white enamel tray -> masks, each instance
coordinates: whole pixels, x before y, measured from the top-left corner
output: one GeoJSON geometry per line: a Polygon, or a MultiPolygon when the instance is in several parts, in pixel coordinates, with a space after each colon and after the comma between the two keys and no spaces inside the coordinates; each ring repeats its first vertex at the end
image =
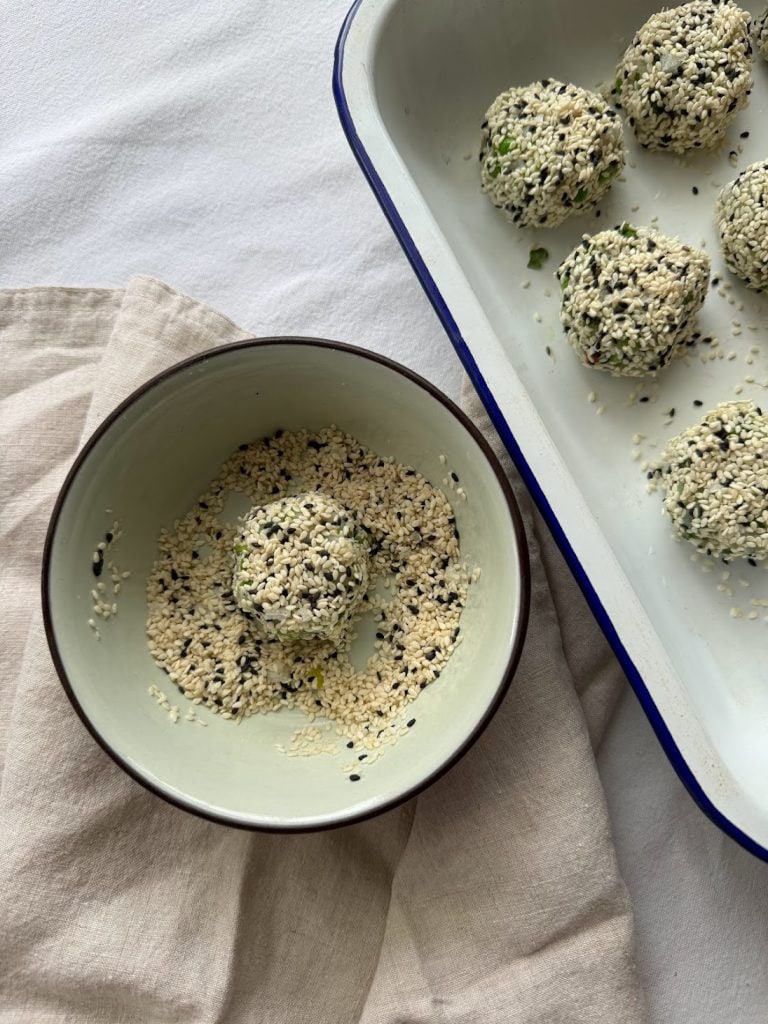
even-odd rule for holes
{"type": "Polygon", "coordinates": [[[479,125],[492,99],[504,88],[549,76],[591,88],[614,77],[613,69],[631,35],[658,6],[645,0],[614,4],[549,0],[358,0],[347,17],[337,47],[333,90],[349,142],[438,315],[576,576],[678,774],[700,806],[721,828],[755,854],[768,860],[768,606],[768,571],[741,563],[707,568],[688,545],[675,543],[660,512],[660,496],[647,494],[641,463],[657,454],[664,440],[698,418],[695,399],[709,406],[735,397],[734,390],[768,403],[768,297],[751,293],[723,271],[713,221],[717,186],[737,174],[728,152],[741,168],[768,155],[768,64],[757,59],[751,104],[737,119],[721,153],[684,160],[641,151],[626,128],[631,165],[600,206],[600,214],[575,218],[554,231],[521,231],[507,224],[478,188],[479,125]],[[629,401],[633,385],[581,367],[561,336],[558,319],[559,293],[551,272],[583,234],[627,220],[646,226],[657,215],[659,229],[708,248],[714,271],[732,289],[711,291],[701,319],[702,330],[716,337],[725,358],[701,361],[712,346],[699,346],[643,392],[648,402],[629,401]],[[542,244],[552,255],[543,271],[526,270],[529,249],[542,244]]]}

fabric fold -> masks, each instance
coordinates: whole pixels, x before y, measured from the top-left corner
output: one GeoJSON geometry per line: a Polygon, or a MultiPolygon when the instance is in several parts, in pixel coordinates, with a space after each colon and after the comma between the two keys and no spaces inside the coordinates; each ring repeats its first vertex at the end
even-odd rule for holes
{"type": "Polygon", "coordinates": [[[0,810],[0,1019],[4,1022],[120,1022],[351,1024],[377,1022],[641,1022],[646,1019],[632,961],[632,920],[627,895],[617,869],[603,797],[590,745],[621,682],[559,556],[516,483],[533,548],[534,602],[524,657],[508,698],[486,732],[459,765],[415,801],[361,825],[305,836],[260,835],[222,828],[170,807],[125,776],[93,742],[70,707],[54,672],[42,632],[38,593],[42,541],[55,494],[77,449],[107,413],[141,383],[180,358],[248,336],[224,316],[150,278],[140,277],[121,290],[51,288],[0,292],[0,340],[6,367],[0,404],[5,509],[0,525],[0,598],[3,608],[0,810]]]}

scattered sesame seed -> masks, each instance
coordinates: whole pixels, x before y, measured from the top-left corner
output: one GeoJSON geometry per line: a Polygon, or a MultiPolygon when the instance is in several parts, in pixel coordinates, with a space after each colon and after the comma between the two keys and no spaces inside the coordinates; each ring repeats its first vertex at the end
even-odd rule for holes
{"type": "MultiPolygon", "coordinates": [[[[346,739],[348,748],[376,749],[396,740],[405,708],[439,675],[460,639],[458,624],[473,573],[460,562],[459,536],[450,502],[416,471],[370,452],[349,436],[328,428],[316,434],[283,432],[236,450],[188,514],[159,536],[157,558],[147,583],[149,652],[188,699],[227,720],[239,721],[248,716],[291,706],[332,723],[346,739]],[[350,577],[336,572],[339,552],[330,536],[322,549],[310,543],[310,535],[274,508],[290,498],[301,498],[305,512],[335,516],[336,527],[343,532],[343,515],[323,505],[326,498],[354,515],[370,546],[365,605],[376,619],[374,652],[361,670],[348,660],[355,618],[344,619],[339,637],[266,642],[260,624],[270,611],[281,614],[291,594],[291,565],[301,556],[300,572],[314,577],[305,601],[320,618],[349,585],[350,577]],[[221,518],[228,493],[245,492],[259,517],[261,578],[240,576],[243,533],[252,516],[233,524],[221,518]],[[378,597],[379,582],[392,596],[378,597]],[[252,606],[246,619],[239,600],[252,606]],[[302,538],[308,542],[299,556],[302,538]]],[[[285,748],[290,756],[314,753],[330,740],[303,734],[285,748]]]]}

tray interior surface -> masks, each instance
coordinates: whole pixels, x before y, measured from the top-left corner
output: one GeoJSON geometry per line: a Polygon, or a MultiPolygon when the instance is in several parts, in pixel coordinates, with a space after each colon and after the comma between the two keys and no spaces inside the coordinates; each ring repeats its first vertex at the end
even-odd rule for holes
{"type": "MultiPolygon", "coordinates": [[[[629,165],[595,213],[573,218],[557,229],[522,230],[508,224],[479,189],[479,125],[489,104],[502,89],[550,76],[591,88],[613,79],[615,65],[633,33],[657,7],[641,0],[619,4],[503,1],[423,0],[393,3],[374,43],[373,101],[407,179],[420,196],[446,258],[463,277],[462,294],[442,296],[462,327],[462,308],[479,303],[505,358],[475,352],[492,393],[507,373],[516,375],[535,407],[542,452],[560,460],[602,532],[644,613],[635,624],[638,644],[661,644],[676,676],[665,714],[695,716],[707,741],[710,775],[704,787],[728,795],[742,824],[768,841],[768,684],[765,666],[768,609],[755,603],[768,598],[768,570],[739,562],[708,567],[689,545],[675,542],[662,515],[660,495],[648,495],[642,463],[658,457],[665,440],[699,418],[694,399],[708,406],[740,396],[768,403],[768,296],[753,293],[724,271],[714,224],[714,202],[720,186],[753,160],[768,157],[768,64],[757,58],[751,105],[736,118],[720,151],[683,158],[641,150],[625,123],[629,165]],[[559,288],[552,274],[581,236],[627,220],[647,226],[655,216],[660,230],[706,248],[712,259],[712,273],[733,287],[722,296],[712,288],[699,321],[702,333],[716,337],[723,359],[701,362],[707,346],[695,348],[644,387],[583,368],[566,343],[559,325],[559,288]],[[525,268],[533,246],[546,246],[551,258],[540,272],[525,268]],[[736,169],[727,157],[741,146],[736,169]]],[[[517,410],[501,408],[514,435],[517,410]]],[[[524,452],[535,475],[537,452],[524,452]]],[[[470,349],[484,342],[464,332],[470,349]]],[[[550,496],[555,513],[566,495],[550,496]]]]}

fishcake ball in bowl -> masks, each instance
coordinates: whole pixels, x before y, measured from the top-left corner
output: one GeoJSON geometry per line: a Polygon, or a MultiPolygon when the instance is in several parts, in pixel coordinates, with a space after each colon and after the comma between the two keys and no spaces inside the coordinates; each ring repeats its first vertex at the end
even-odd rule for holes
{"type": "Polygon", "coordinates": [[[266,505],[254,507],[242,523],[234,545],[233,593],[238,606],[261,637],[277,640],[329,639],[339,634],[359,607],[368,587],[370,540],[354,514],[339,502],[321,493],[307,493],[286,497],[266,505]]]}

